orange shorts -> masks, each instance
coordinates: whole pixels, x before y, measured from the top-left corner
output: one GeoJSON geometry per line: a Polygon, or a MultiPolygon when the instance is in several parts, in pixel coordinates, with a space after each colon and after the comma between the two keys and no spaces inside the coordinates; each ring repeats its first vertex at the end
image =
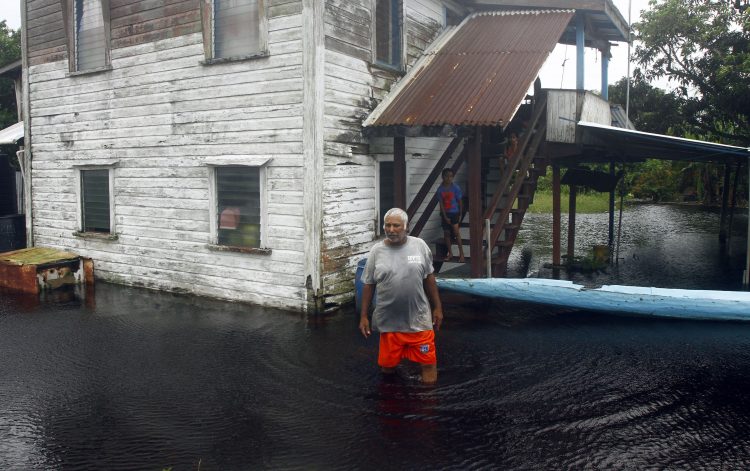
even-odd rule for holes
{"type": "Polygon", "coordinates": [[[418,332],[386,332],[380,334],[380,339],[378,361],[379,366],[387,368],[392,368],[398,365],[402,358],[422,364],[436,364],[436,356],[433,330],[418,332]]]}

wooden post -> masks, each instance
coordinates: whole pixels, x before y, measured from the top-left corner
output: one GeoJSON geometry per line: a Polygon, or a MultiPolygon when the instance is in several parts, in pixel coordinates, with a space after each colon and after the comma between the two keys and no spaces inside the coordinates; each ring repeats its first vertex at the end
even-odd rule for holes
{"type": "Polygon", "coordinates": [[[604,100],[608,100],[608,71],[609,61],[611,56],[610,49],[610,45],[607,41],[606,47],[601,49],[601,96],[604,100]]]}
{"type": "Polygon", "coordinates": [[[468,146],[469,147],[467,160],[468,166],[468,176],[467,193],[469,197],[469,237],[471,269],[471,278],[478,278],[483,277],[482,263],[483,259],[482,241],[483,227],[482,189],[481,158],[481,128],[476,128],[475,134],[469,139],[468,146]]]}
{"type": "MultiPolygon", "coordinates": [[[[614,230],[615,212],[616,190],[616,185],[612,189],[609,194],[609,210],[608,233],[608,244],[610,253],[613,253],[614,241],[614,230]]],[[[614,179],[615,173],[615,163],[610,161],[610,174],[614,179]]]]}
{"type": "Polygon", "coordinates": [[[394,206],[405,210],[407,209],[406,194],[406,154],[405,137],[394,137],[394,145],[393,149],[394,161],[393,169],[394,175],[393,179],[394,189],[394,206]]]}
{"type": "Polygon", "coordinates": [[[32,180],[32,163],[33,156],[31,142],[32,144],[30,106],[29,57],[28,31],[27,16],[28,0],[21,0],[21,25],[22,72],[21,83],[22,83],[24,135],[24,146],[25,150],[23,167],[25,167],[24,182],[24,210],[26,217],[26,247],[34,247],[33,213],[32,196],[33,191],[32,180]]]}
{"type": "Polygon", "coordinates": [[[576,64],[576,87],[578,91],[583,91],[585,88],[585,74],[584,67],[585,62],[584,58],[585,52],[585,21],[583,15],[579,12],[576,17],[576,24],[575,28],[576,40],[576,55],[577,59],[576,64]]]}
{"type": "Polygon", "coordinates": [[[567,252],[567,262],[568,264],[572,263],[574,257],[576,213],[576,201],[577,187],[574,185],[570,185],[569,196],[569,218],[568,229],[567,252]]]}
{"type": "Polygon", "coordinates": [[[560,266],[561,262],[561,197],[560,174],[560,169],[558,165],[553,165],[552,170],[552,200],[553,210],[552,233],[552,259],[553,266],[560,266]]]}
{"type": "Polygon", "coordinates": [[[730,191],[731,167],[729,163],[726,163],[723,182],[722,195],[722,203],[720,217],[719,240],[722,245],[725,244],[727,238],[726,223],[727,212],[728,206],[728,202],[730,191]]]}
{"type": "MultiPolygon", "coordinates": [[[[750,286],[750,206],[749,204],[748,215],[748,226],[747,249],[746,264],[744,272],[743,281],[743,287],[747,290],[750,286]]],[[[748,185],[748,201],[750,201],[750,185],[748,185]]],[[[748,165],[748,175],[749,177],[748,182],[750,182],[750,165],[748,165]]]]}
{"type": "Polygon", "coordinates": [[[737,200],[737,194],[738,182],[742,164],[738,163],[735,169],[734,174],[734,179],[732,187],[732,193],[730,198],[729,219],[727,226],[727,232],[728,240],[731,240],[732,236],[733,221],[737,200]]]}

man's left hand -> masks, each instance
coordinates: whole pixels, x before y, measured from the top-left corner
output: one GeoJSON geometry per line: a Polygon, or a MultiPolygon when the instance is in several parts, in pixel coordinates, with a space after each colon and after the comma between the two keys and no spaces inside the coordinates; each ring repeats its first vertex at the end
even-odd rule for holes
{"type": "Polygon", "coordinates": [[[432,319],[434,328],[437,332],[439,330],[443,320],[443,314],[442,309],[443,308],[439,307],[432,310],[432,319]]]}

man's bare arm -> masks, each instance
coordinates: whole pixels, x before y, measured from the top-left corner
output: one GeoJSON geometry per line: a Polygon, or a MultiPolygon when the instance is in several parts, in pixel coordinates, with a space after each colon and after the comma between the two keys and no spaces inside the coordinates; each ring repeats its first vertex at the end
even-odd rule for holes
{"type": "Polygon", "coordinates": [[[423,284],[425,292],[427,295],[432,307],[432,319],[435,330],[439,330],[443,320],[443,313],[442,306],[434,274],[431,273],[424,279],[423,284]]]}
{"type": "Polygon", "coordinates": [[[364,284],[362,292],[361,307],[359,330],[366,339],[371,334],[371,330],[368,315],[370,306],[373,298],[375,285],[373,284],[364,284]]]}

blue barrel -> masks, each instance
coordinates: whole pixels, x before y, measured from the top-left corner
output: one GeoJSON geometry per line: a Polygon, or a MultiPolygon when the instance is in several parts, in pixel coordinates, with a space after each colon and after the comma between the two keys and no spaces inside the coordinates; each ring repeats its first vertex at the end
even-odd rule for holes
{"type": "MultiPolygon", "coordinates": [[[[363,258],[358,262],[356,271],[355,280],[355,302],[357,314],[359,314],[361,310],[361,306],[363,290],[364,284],[361,279],[368,258],[363,258]]],[[[373,295],[373,299],[371,303],[371,307],[375,305],[375,295],[373,295]]]]}

